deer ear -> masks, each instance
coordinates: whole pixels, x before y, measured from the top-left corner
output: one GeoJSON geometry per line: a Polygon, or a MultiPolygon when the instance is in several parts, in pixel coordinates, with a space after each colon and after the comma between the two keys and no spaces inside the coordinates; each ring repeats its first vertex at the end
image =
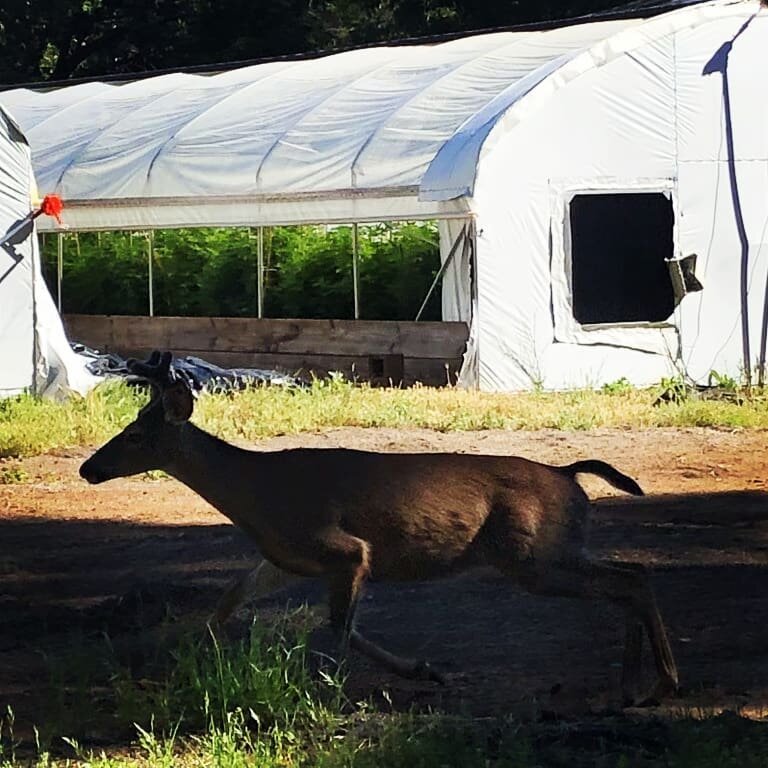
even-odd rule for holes
{"type": "Polygon", "coordinates": [[[189,420],[193,411],[194,402],[192,393],[188,385],[182,381],[178,381],[165,387],[162,393],[162,403],[165,420],[173,424],[181,424],[189,420]]]}

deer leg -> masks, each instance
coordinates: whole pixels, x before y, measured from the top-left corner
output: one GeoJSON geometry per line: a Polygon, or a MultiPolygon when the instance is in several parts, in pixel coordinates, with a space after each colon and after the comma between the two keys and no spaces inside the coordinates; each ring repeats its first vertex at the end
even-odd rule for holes
{"type": "Polygon", "coordinates": [[[428,661],[398,656],[392,653],[363,636],[359,631],[353,628],[350,637],[351,646],[356,649],[382,666],[400,676],[409,679],[427,680],[445,684],[445,677],[432,667],[428,661]]]}
{"type": "Polygon", "coordinates": [[[646,572],[632,567],[587,563],[585,566],[597,588],[610,600],[627,606],[631,614],[628,618],[627,637],[628,645],[625,651],[625,662],[637,668],[626,670],[629,676],[636,675],[639,680],[642,633],[639,625],[644,626],[652,649],[657,675],[657,682],[651,693],[640,702],[645,705],[655,703],[678,690],[678,673],[665,627],[657,605],[655,595],[646,572]]]}
{"type": "Polygon", "coordinates": [[[276,592],[301,578],[278,568],[266,560],[262,560],[255,568],[231,582],[217,604],[214,614],[208,623],[223,626],[239,606],[249,599],[262,597],[276,592]]]}
{"type": "Polygon", "coordinates": [[[357,547],[347,540],[344,544],[343,551],[347,553],[345,567],[337,570],[329,580],[329,607],[331,627],[340,636],[340,652],[342,657],[346,656],[350,646],[400,676],[413,679],[426,679],[443,683],[444,679],[427,662],[398,656],[390,652],[364,637],[355,627],[355,615],[357,606],[365,581],[370,571],[369,558],[369,549],[367,543],[353,537],[348,537],[363,546],[357,547]]]}
{"type": "Polygon", "coordinates": [[[658,679],[653,691],[641,703],[647,705],[675,692],[678,686],[678,674],[663,622],[657,606],[653,591],[646,574],[636,569],[581,560],[569,562],[550,563],[538,570],[532,579],[526,579],[526,586],[532,591],[544,594],[590,598],[604,597],[629,609],[627,629],[628,646],[625,650],[624,659],[625,666],[624,679],[629,685],[639,673],[639,657],[641,644],[638,640],[638,625],[642,625],[647,633],[653,653],[658,679]]]}
{"type": "Polygon", "coordinates": [[[622,667],[621,689],[625,706],[631,705],[635,699],[636,694],[639,689],[642,664],[642,646],[644,626],[629,612],[626,618],[625,633],[625,644],[622,667]]]}
{"type": "Polygon", "coordinates": [[[329,535],[319,544],[322,549],[316,556],[323,561],[326,571],[329,575],[329,608],[331,628],[339,636],[341,655],[345,656],[349,647],[357,603],[365,581],[370,571],[370,548],[367,542],[337,529],[329,535]]]}
{"type": "Polygon", "coordinates": [[[332,629],[339,639],[340,653],[342,657],[346,656],[349,648],[354,625],[357,604],[362,590],[365,574],[359,570],[348,574],[340,574],[332,576],[329,582],[329,606],[330,620],[332,629]]]}
{"type": "Polygon", "coordinates": [[[396,674],[405,678],[433,680],[444,684],[444,678],[425,661],[397,656],[365,637],[355,628],[354,619],[357,604],[362,584],[354,577],[338,575],[330,580],[330,605],[331,625],[335,632],[340,635],[340,654],[344,658],[350,646],[396,674]]]}
{"type": "MultiPolygon", "coordinates": [[[[641,684],[642,660],[644,625],[631,610],[627,610],[625,629],[625,642],[622,666],[621,689],[625,706],[631,705],[635,700],[641,684]]],[[[630,573],[641,574],[641,578],[645,578],[647,573],[646,569],[642,564],[628,563],[612,563],[610,567],[616,571],[620,570],[630,573]]]]}

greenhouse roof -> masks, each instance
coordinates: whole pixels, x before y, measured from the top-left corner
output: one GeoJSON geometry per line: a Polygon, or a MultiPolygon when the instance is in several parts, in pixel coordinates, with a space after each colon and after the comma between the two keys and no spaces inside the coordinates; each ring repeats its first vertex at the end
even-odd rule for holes
{"type": "MultiPolygon", "coordinates": [[[[433,44],[373,47],[304,60],[267,62],[213,74],[170,73],[121,84],[90,82],[44,91],[18,88],[0,93],[0,101],[20,124],[32,147],[36,178],[41,193],[57,192],[70,204],[69,223],[74,227],[165,226],[422,217],[466,211],[466,204],[456,199],[470,191],[479,145],[502,113],[561,67],[600,42],[647,23],[642,19],[613,19],[542,30],[485,33],[433,44]],[[456,153],[467,145],[468,128],[474,139],[465,158],[456,153]],[[452,178],[468,161],[472,167],[452,178]]],[[[698,5],[666,15],[696,13],[698,5]]]]}

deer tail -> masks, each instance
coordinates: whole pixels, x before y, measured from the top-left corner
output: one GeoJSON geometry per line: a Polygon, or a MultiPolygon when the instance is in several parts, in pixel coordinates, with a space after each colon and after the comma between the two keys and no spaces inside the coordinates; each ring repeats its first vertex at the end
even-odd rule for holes
{"type": "Polygon", "coordinates": [[[559,471],[571,477],[575,477],[576,474],[581,473],[593,474],[601,478],[613,486],[627,493],[638,496],[644,495],[643,491],[635,480],[619,471],[608,463],[597,460],[586,460],[576,462],[569,465],[557,468],[559,471]]]}

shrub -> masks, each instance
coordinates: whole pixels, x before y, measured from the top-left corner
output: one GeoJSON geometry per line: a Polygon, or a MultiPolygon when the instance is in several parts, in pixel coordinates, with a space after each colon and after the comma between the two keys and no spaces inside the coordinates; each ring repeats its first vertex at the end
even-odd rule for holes
{"type": "MultiPolygon", "coordinates": [[[[154,237],[154,311],[160,315],[203,316],[255,316],[257,312],[257,231],[245,228],[156,230],[154,237]]],[[[352,227],[265,227],[265,316],[350,319],[354,316],[352,261],[352,227]]],[[[361,315],[367,319],[413,319],[439,267],[439,249],[436,223],[384,224],[359,227],[359,264],[361,315]]],[[[147,233],[112,232],[108,233],[77,233],[67,236],[64,251],[63,311],[71,313],[100,314],[147,314],[149,303],[148,292],[147,233]]],[[[54,294],[56,278],[56,237],[43,237],[43,253],[46,278],[54,294]]],[[[431,299],[423,319],[441,319],[439,290],[431,299]]]]}

